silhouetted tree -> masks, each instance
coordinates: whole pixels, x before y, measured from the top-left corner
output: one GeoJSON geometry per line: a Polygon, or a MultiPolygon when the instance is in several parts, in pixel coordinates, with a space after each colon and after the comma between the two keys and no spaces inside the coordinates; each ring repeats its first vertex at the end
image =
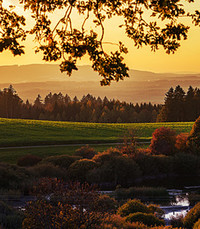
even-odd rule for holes
{"type": "Polygon", "coordinates": [[[197,88],[193,89],[192,86],[189,87],[187,92],[186,95],[184,91],[178,84],[175,89],[171,88],[169,90],[166,94],[164,106],[161,109],[157,117],[157,121],[159,122],[174,121],[194,121],[200,114],[200,90],[197,88]]]}
{"type": "MultiPolygon", "coordinates": [[[[13,2],[11,8],[6,9],[3,0],[0,1],[0,13],[1,17],[0,30],[0,53],[8,49],[14,56],[24,54],[24,47],[21,42],[25,40],[27,35],[34,35],[37,45],[35,51],[43,53],[43,60],[50,62],[59,60],[61,72],[65,72],[70,76],[73,70],[77,70],[77,60],[82,58],[88,54],[93,70],[99,73],[102,78],[101,85],[108,85],[113,81],[123,80],[125,77],[129,77],[128,72],[128,68],[123,61],[124,59],[123,55],[129,51],[120,40],[115,46],[117,50],[114,48],[110,53],[104,50],[104,38],[105,32],[104,25],[105,21],[109,21],[113,16],[121,18],[119,28],[124,27],[125,35],[133,40],[134,45],[138,48],[145,45],[150,47],[152,51],[157,51],[161,46],[165,50],[167,54],[174,53],[180,45],[181,40],[186,40],[189,28],[181,18],[189,18],[197,27],[200,23],[199,17],[200,12],[194,9],[194,13],[190,13],[191,9],[185,4],[180,4],[180,0],[172,1],[146,1],[148,0],[136,1],[132,0],[128,1],[94,1],[90,0],[86,1],[34,1],[30,0],[13,2]],[[34,23],[27,25],[25,16],[19,16],[15,11],[18,7],[14,7],[19,3],[23,11],[29,9],[29,14],[34,19],[34,23]],[[52,18],[49,16],[60,10],[65,12],[62,16],[58,17],[59,13],[55,18],[59,21],[52,23],[52,18]],[[86,21],[92,18],[89,31],[86,27],[86,21]],[[79,23],[73,21],[78,17],[79,23]],[[72,11],[76,15],[72,18],[72,11]]],[[[185,1],[190,4],[194,1],[185,1]]]]}

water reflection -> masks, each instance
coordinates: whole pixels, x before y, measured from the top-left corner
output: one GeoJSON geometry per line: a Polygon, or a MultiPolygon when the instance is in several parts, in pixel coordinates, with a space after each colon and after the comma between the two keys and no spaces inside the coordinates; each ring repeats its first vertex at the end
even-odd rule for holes
{"type": "Polygon", "coordinates": [[[165,215],[164,216],[165,220],[171,220],[173,218],[178,218],[182,216],[184,217],[190,209],[190,203],[188,199],[188,193],[184,193],[186,194],[178,195],[174,196],[173,200],[170,205],[171,206],[163,207],[165,206],[160,207],[165,211],[165,215]]]}
{"type": "Polygon", "coordinates": [[[173,203],[170,205],[175,206],[189,206],[190,204],[189,200],[188,199],[188,193],[184,194],[183,196],[181,195],[179,195],[175,196],[175,202],[171,202],[173,203]]]}
{"type": "Polygon", "coordinates": [[[164,215],[164,219],[169,220],[171,220],[173,218],[179,218],[181,216],[185,217],[186,213],[187,215],[188,210],[182,210],[180,211],[170,212],[164,215]]]}

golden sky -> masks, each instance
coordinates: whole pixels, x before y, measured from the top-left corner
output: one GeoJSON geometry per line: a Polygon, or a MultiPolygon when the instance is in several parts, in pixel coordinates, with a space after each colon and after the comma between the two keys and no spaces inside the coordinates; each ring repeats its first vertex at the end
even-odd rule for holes
{"type": "MultiPolygon", "coordinates": [[[[133,69],[140,70],[158,72],[196,72],[200,73],[200,63],[199,59],[200,55],[200,27],[191,27],[187,40],[182,42],[181,46],[175,54],[167,55],[162,48],[155,53],[151,51],[149,47],[144,47],[140,49],[135,48],[133,42],[123,34],[122,30],[119,29],[118,26],[120,19],[114,18],[105,25],[105,34],[106,32],[105,41],[119,42],[117,41],[121,40],[128,48],[129,52],[125,57],[125,61],[129,67],[133,69]]],[[[42,59],[42,55],[33,53],[35,44],[30,37],[25,43],[26,49],[26,54],[19,57],[14,57],[7,51],[3,53],[0,53],[0,65],[21,65],[37,63],[46,63],[42,59]]],[[[198,0],[198,2],[190,6],[191,9],[200,9],[200,1],[198,0]]],[[[83,58],[79,63],[79,65],[90,64],[89,60],[87,58],[83,58]]],[[[7,5],[12,4],[12,2],[16,2],[16,0],[4,0],[4,4],[7,5]]],[[[23,10],[18,7],[16,8],[19,13],[24,14],[23,10]]],[[[60,15],[55,13],[54,17],[55,21],[60,15]]],[[[28,19],[28,23],[30,23],[30,19],[28,19]]],[[[29,14],[27,12],[26,16],[29,14]]]]}

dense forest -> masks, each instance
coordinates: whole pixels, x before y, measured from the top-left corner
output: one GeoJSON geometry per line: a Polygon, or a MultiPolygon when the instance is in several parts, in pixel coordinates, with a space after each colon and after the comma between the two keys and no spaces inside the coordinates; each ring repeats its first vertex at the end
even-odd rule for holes
{"type": "Polygon", "coordinates": [[[199,117],[200,113],[200,91],[199,87],[194,89],[191,85],[188,89],[187,94],[179,85],[174,89],[171,87],[165,96],[165,102],[157,118],[158,123],[159,122],[168,122],[193,121],[197,119],[199,117]]]}
{"type": "Polygon", "coordinates": [[[105,96],[102,100],[100,97],[96,98],[90,94],[84,95],[80,101],[76,96],[72,99],[66,93],[65,97],[62,93],[55,94],[57,93],[52,94],[51,91],[43,100],[39,94],[32,105],[27,99],[25,104],[17,94],[13,87],[9,85],[9,88],[4,88],[0,93],[0,117],[9,118],[35,119],[46,120],[66,121],[87,122],[100,122],[111,123],[122,122],[126,123],[135,122],[155,122],[159,111],[161,109],[161,105],[153,105],[150,103],[146,103],[133,105],[132,103],[121,102],[118,100],[109,100],[105,96]]]}
{"type": "Polygon", "coordinates": [[[72,99],[66,93],[65,97],[62,93],[56,93],[52,94],[51,91],[43,100],[39,94],[32,105],[28,100],[24,103],[20,97],[17,94],[11,84],[8,88],[4,88],[0,93],[0,117],[7,118],[15,118],[43,120],[64,121],[86,122],[109,123],[131,123],[164,122],[193,121],[200,115],[200,89],[196,88],[194,89],[191,85],[188,89],[187,93],[178,85],[175,89],[171,88],[169,90],[165,95],[164,105],[158,105],[147,103],[136,104],[123,102],[114,99],[110,100],[106,97],[102,98],[97,98],[89,94],[84,96],[79,100],[76,96],[72,99]]]}

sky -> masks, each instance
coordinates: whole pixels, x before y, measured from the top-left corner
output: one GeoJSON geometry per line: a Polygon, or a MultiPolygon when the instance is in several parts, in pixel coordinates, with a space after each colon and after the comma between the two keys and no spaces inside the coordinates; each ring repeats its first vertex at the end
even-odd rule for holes
{"type": "MultiPolygon", "coordinates": [[[[175,54],[168,55],[162,48],[158,51],[152,53],[149,47],[144,47],[139,49],[135,48],[133,43],[130,39],[125,36],[122,30],[118,28],[121,19],[115,18],[108,22],[105,26],[105,36],[104,41],[118,42],[120,40],[128,47],[129,53],[125,57],[125,61],[130,69],[158,72],[188,73],[200,73],[200,66],[199,62],[200,52],[200,27],[196,27],[192,26],[189,33],[187,40],[181,42],[181,46],[175,54]]],[[[19,57],[14,57],[7,51],[0,54],[0,65],[21,65],[41,63],[47,63],[42,60],[42,54],[34,54],[34,47],[37,45],[33,42],[33,38],[29,38],[25,43],[26,48],[25,50],[26,54],[19,57]]],[[[189,6],[191,10],[200,9],[200,1],[195,1],[198,2],[189,6]]],[[[87,57],[78,62],[79,65],[85,65],[90,63],[87,57]]],[[[10,5],[17,0],[4,0],[4,5],[10,5]]],[[[55,24],[61,13],[57,13],[53,15],[55,24]]],[[[19,7],[15,8],[20,14],[24,14],[23,10],[19,7]]],[[[31,23],[31,19],[26,12],[25,16],[28,16],[27,24],[31,23]]],[[[76,15],[73,16],[76,22],[76,15]]],[[[112,47],[108,47],[109,50],[112,47]]]]}

